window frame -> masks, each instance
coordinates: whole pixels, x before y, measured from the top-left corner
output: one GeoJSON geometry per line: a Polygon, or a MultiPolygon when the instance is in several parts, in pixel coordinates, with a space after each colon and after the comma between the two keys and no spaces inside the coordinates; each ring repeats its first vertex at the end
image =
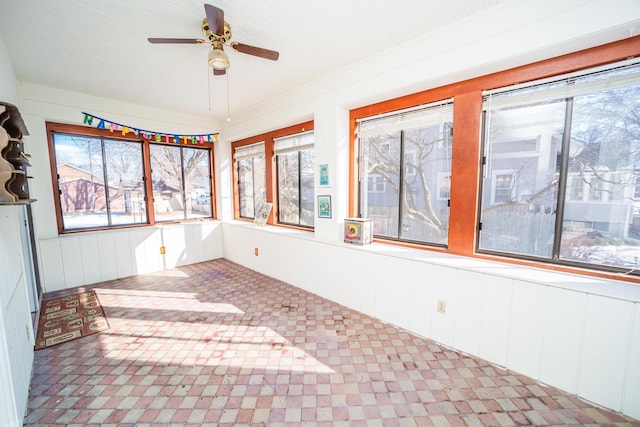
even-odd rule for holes
{"type": "MultiPolygon", "coordinates": [[[[238,218],[249,220],[253,220],[259,209],[259,205],[257,204],[255,187],[256,175],[256,164],[255,166],[256,159],[262,158],[264,163],[265,171],[266,169],[266,162],[265,145],[264,141],[252,144],[233,147],[232,152],[235,177],[237,175],[237,181],[235,181],[237,190],[238,206],[238,218]],[[240,172],[239,174],[240,162],[244,160],[251,160],[252,189],[253,191],[251,195],[252,197],[254,216],[253,218],[242,215],[242,207],[240,201],[241,194],[240,181],[240,172]],[[239,150],[246,147],[247,148],[252,146],[261,146],[263,151],[259,154],[237,156],[239,150]]],[[[266,188],[266,173],[265,175],[265,186],[266,188]]]]}
{"type": "Polygon", "coordinates": [[[310,225],[306,224],[302,224],[303,196],[303,171],[304,167],[303,163],[305,154],[302,152],[309,151],[313,152],[314,160],[311,170],[313,175],[312,180],[312,187],[314,190],[314,195],[310,198],[314,204],[311,214],[315,221],[315,138],[313,144],[307,144],[282,150],[278,150],[278,141],[283,139],[294,138],[304,135],[313,135],[314,130],[302,132],[274,139],[276,172],[276,197],[278,209],[277,216],[278,224],[289,226],[308,228],[313,229],[315,223],[310,225]],[[287,222],[280,218],[282,211],[279,206],[281,193],[280,182],[280,167],[279,156],[293,155],[294,153],[297,158],[297,187],[298,201],[297,205],[298,213],[298,223],[287,222]]]}
{"type": "Polygon", "coordinates": [[[482,108],[483,92],[523,82],[538,80],[597,67],[640,55],[640,35],[619,41],[497,72],[441,86],[350,110],[350,146],[348,216],[357,216],[359,205],[359,150],[356,132],[358,120],[368,117],[414,107],[452,97],[454,101],[454,124],[451,149],[452,157],[451,190],[448,247],[442,248],[429,245],[398,242],[377,238],[377,242],[459,255],[481,259],[493,260],[525,266],[533,266],[551,270],[568,272],[640,283],[640,276],[616,273],[589,266],[576,266],[547,261],[525,259],[497,254],[482,253],[477,250],[480,212],[480,177],[482,173],[482,108]]]}
{"type": "MultiPolygon", "coordinates": [[[[183,212],[183,217],[190,214],[187,210],[188,200],[186,184],[187,180],[187,175],[185,169],[185,163],[186,159],[185,152],[186,149],[208,151],[210,157],[212,152],[205,147],[198,147],[197,145],[181,144],[168,144],[151,141],[149,145],[150,160],[153,156],[151,153],[155,147],[165,147],[176,148],[180,150],[180,187],[181,201],[184,207],[183,212]]],[[[156,199],[154,195],[152,199],[154,210],[154,219],[156,223],[168,223],[184,221],[207,219],[212,217],[193,216],[189,218],[172,218],[160,221],[157,209],[156,199]]],[[[209,177],[210,185],[212,185],[212,175],[213,171],[211,167],[209,167],[209,177]]],[[[151,177],[153,178],[153,164],[151,164],[151,177]]],[[[209,197],[213,197],[213,191],[210,191],[209,197]]],[[[153,180],[151,178],[152,188],[153,192],[153,180]]]]}
{"type": "MultiPolygon", "coordinates": [[[[281,138],[301,133],[310,132],[314,131],[314,121],[311,120],[283,128],[277,129],[231,142],[231,152],[234,153],[237,148],[254,144],[264,142],[265,167],[266,175],[266,202],[273,205],[266,224],[298,229],[308,231],[314,231],[314,226],[302,226],[291,224],[278,222],[278,213],[279,211],[277,193],[277,175],[275,145],[275,140],[281,138]]],[[[253,222],[253,219],[240,216],[240,210],[237,167],[237,163],[234,155],[232,163],[233,198],[234,208],[234,219],[242,221],[253,222]]]]}
{"type": "Polygon", "coordinates": [[[45,125],[48,145],[51,178],[58,234],[70,234],[100,231],[153,226],[159,224],[190,222],[206,219],[216,219],[216,194],[213,143],[206,142],[197,144],[199,148],[203,148],[209,150],[209,163],[211,194],[211,217],[164,221],[159,222],[155,220],[151,174],[150,144],[174,146],[182,146],[183,144],[166,143],[153,141],[143,138],[141,132],[137,136],[132,132],[122,135],[122,132],[112,132],[106,129],[100,129],[86,126],[46,121],[45,125]],[[145,190],[145,206],[147,213],[147,222],[142,223],[80,228],[64,229],[62,206],[60,198],[59,183],[55,152],[54,134],[76,135],[80,137],[136,142],[141,144],[142,157],[143,179],[145,190]]]}
{"type": "MultiPolygon", "coordinates": [[[[433,157],[429,155],[428,164],[443,159],[437,155],[444,153],[444,159],[450,159],[454,101],[451,97],[412,107],[394,110],[380,114],[374,114],[355,119],[358,124],[355,142],[358,150],[368,143],[368,137],[372,135],[376,136],[385,133],[390,137],[374,143],[381,147],[380,152],[392,154],[392,146],[397,153],[397,174],[389,172],[390,177],[397,177],[398,183],[390,183],[391,187],[396,186],[397,204],[392,206],[397,208],[397,216],[372,215],[374,232],[374,237],[383,241],[398,242],[405,244],[428,245],[434,247],[446,247],[447,243],[448,226],[442,243],[424,234],[421,238],[409,234],[411,217],[406,213],[412,209],[419,211],[416,206],[412,206],[413,196],[419,194],[418,186],[410,181],[419,175],[418,170],[422,170],[424,180],[429,183],[429,188],[425,188],[422,194],[425,199],[424,211],[433,213],[439,223],[437,227],[448,223],[449,207],[449,199],[440,198],[440,176],[444,173],[450,175],[450,171],[423,169],[426,165],[417,160],[422,148],[411,146],[417,144],[410,138],[416,129],[422,131],[436,127],[438,139],[432,146],[433,157]],[[397,233],[389,232],[384,235],[377,225],[378,220],[398,225],[390,228],[397,233]],[[434,212],[446,205],[447,219],[441,217],[434,212]],[[449,120],[444,120],[442,115],[451,116],[449,120]],[[411,161],[418,164],[409,165],[411,161]]],[[[362,217],[365,211],[376,207],[372,206],[363,206],[363,201],[368,198],[368,194],[380,194],[386,192],[387,185],[384,192],[369,191],[370,176],[380,174],[369,174],[366,169],[356,175],[362,183],[359,187],[357,214],[351,216],[362,217]]],[[[369,161],[372,146],[366,146],[366,154],[358,162],[359,167],[369,161]]],[[[419,230],[429,230],[429,227],[418,227],[419,230]]],[[[425,140],[427,146],[432,145],[425,140]]],[[[383,178],[385,185],[387,180],[383,178]]]]}

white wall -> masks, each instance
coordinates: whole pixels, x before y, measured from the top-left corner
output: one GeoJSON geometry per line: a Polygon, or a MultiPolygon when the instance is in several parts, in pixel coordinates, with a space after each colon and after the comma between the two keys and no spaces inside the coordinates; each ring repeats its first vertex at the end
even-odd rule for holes
{"type": "MultiPolygon", "coordinates": [[[[24,206],[0,206],[0,426],[21,426],[24,413],[26,409],[33,356],[34,339],[29,306],[27,300],[27,294],[21,234],[22,227],[19,220],[19,211],[24,206]]],[[[18,91],[13,66],[3,39],[0,34],[0,101],[6,102],[19,106],[18,91]]]]}
{"type": "Polygon", "coordinates": [[[143,274],[214,259],[222,258],[222,229],[219,221],[203,221],[118,230],[74,234],[60,237],[39,239],[39,245],[41,256],[40,269],[46,292],[70,288],[139,274],[143,274]],[[160,246],[165,246],[166,252],[163,256],[160,252],[160,246]]]}
{"type": "MultiPolygon", "coordinates": [[[[222,130],[222,144],[314,118],[315,124],[317,164],[328,163],[333,175],[331,188],[316,187],[316,194],[330,194],[335,202],[332,220],[316,219],[314,233],[228,221],[224,225],[224,254],[226,258],[470,354],[480,357],[640,420],[640,285],[523,268],[448,255],[376,244],[366,247],[353,247],[341,243],[341,223],[347,213],[348,177],[348,113],[349,109],[626,38],[640,33],[640,3],[636,0],[541,0],[537,1],[511,1],[445,29],[408,42],[281,95],[240,114],[222,130]],[[437,313],[436,306],[438,299],[447,302],[446,314],[437,313]],[[257,246],[260,256],[253,255],[257,246]]],[[[230,150],[224,146],[227,157],[217,158],[218,182],[222,185],[218,195],[224,218],[232,217],[230,150]]]]}

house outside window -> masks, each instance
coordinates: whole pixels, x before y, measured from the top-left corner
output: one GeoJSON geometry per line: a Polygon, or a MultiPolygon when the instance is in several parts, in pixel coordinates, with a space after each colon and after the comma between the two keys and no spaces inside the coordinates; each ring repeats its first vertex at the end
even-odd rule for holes
{"type": "Polygon", "coordinates": [[[640,200],[634,190],[640,170],[634,160],[640,152],[640,124],[633,117],[640,117],[640,64],[625,62],[606,68],[596,69],[544,81],[493,91],[484,97],[484,166],[478,251],[495,252],[529,258],[537,258],[570,264],[595,265],[605,269],[627,270],[637,268],[640,242],[640,200]],[[522,141],[536,141],[535,145],[522,141]]]}
{"type": "Polygon", "coordinates": [[[510,202],[514,194],[515,180],[515,171],[508,170],[510,171],[494,171],[492,179],[493,183],[492,188],[493,198],[492,196],[493,204],[502,204],[510,202]]]}
{"type": "Polygon", "coordinates": [[[314,204],[315,200],[314,169],[314,132],[306,132],[274,139],[277,171],[277,178],[278,222],[284,224],[312,227],[314,223],[314,204]]]}
{"type": "Polygon", "coordinates": [[[449,208],[448,189],[443,179],[451,176],[451,148],[450,144],[453,118],[453,102],[448,100],[413,109],[358,120],[358,134],[361,158],[360,199],[360,216],[373,220],[374,234],[379,237],[395,240],[442,245],[447,245],[449,208]]]}
{"type": "Polygon", "coordinates": [[[383,176],[379,175],[371,174],[368,176],[367,187],[367,191],[370,193],[384,193],[386,190],[385,180],[383,176]]]}
{"type": "Polygon", "coordinates": [[[257,208],[266,201],[266,167],[264,149],[264,142],[257,143],[245,146],[237,147],[234,154],[237,167],[237,176],[239,211],[239,216],[242,218],[253,219],[257,208]]]}

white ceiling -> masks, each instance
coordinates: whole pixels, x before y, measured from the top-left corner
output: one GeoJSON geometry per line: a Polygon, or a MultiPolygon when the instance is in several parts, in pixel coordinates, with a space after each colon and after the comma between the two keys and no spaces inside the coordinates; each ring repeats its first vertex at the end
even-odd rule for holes
{"type": "Polygon", "coordinates": [[[280,51],[280,60],[273,62],[226,49],[231,61],[228,77],[229,105],[227,105],[227,76],[213,76],[207,65],[208,45],[153,45],[147,42],[148,37],[202,38],[201,25],[205,14],[202,0],[0,0],[0,32],[6,44],[19,80],[123,101],[223,119],[229,107],[232,115],[260,102],[384,49],[388,49],[508,0],[325,0],[321,1],[285,0],[210,0],[210,4],[225,10],[225,20],[231,25],[234,41],[280,51]]]}

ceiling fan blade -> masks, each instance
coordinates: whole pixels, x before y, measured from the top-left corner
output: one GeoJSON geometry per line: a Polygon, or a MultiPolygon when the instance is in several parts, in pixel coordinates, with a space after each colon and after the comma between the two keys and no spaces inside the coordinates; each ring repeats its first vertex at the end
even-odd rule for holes
{"type": "Polygon", "coordinates": [[[224,14],[223,10],[208,4],[204,5],[205,10],[210,31],[214,34],[218,36],[224,36],[224,14]]]}
{"type": "Polygon", "coordinates": [[[230,44],[233,49],[239,52],[275,61],[279,59],[279,52],[262,48],[257,47],[245,44],[235,42],[230,44]]]}
{"type": "Polygon", "coordinates": [[[226,74],[226,70],[215,69],[214,67],[213,71],[213,75],[224,75],[226,74]]]}
{"type": "Polygon", "coordinates": [[[148,38],[148,41],[153,44],[201,44],[206,42],[200,39],[175,38],[148,38]]]}

